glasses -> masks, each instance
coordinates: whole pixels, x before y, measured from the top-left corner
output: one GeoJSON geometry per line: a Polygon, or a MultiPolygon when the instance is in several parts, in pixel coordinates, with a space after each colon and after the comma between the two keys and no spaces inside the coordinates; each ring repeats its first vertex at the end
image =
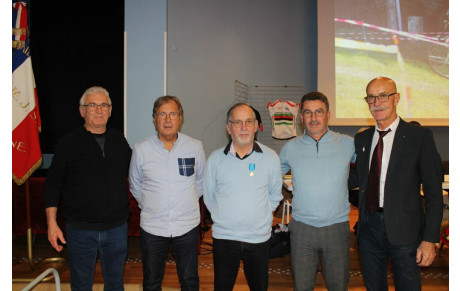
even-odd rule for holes
{"type": "Polygon", "coordinates": [[[234,120],[236,121],[229,120],[229,121],[235,129],[236,128],[241,128],[243,124],[244,123],[246,127],[253,127],[255,124],[255,119],[248,119],[244,121],[242,120],[234,120]]]}
{"type": "Polygon", "coordinates": [[[105,103],[100,104],[92,103],[88,103],[90,104],[82,105],[81,106],[86,108],[90,111],[96,111],[98,107],[100,107],[102,111],[108,111],[111,107],[113,105],[105,103]]]}
{"type": "Polygon", "coordinates": [[[166,116],[170,115],[169,116],[170,120],[176,120],[179,115],[179,113],[177,112],[169,112],[169,114],[165,112],[159,112],[161,113],[157,113],[156,116],[161,120],[166,120],[166,116]]]}
{"type": "Polygon", "coordinates": [[[307,110],[306,110],[302,113],[305,118],[311,118],[313,114],[317,117],[322,117],[324,115],[325,111],[322,109],[317,109],[316,111],[312,112],[313,111],[307,110]]]}
{"type": "Polygon", "coordinates": [[[394,95],[398,93],[396,91],[395,93],[387,94],[381,94],[377,96],[375,96],[369,95],[371,96],[364,97],[365,101],[369,104],[371,104],[375,103],[376,99],[380,100],[378,101],[381,102],[387,102],[389,99],[389,97],[394,95]]]}

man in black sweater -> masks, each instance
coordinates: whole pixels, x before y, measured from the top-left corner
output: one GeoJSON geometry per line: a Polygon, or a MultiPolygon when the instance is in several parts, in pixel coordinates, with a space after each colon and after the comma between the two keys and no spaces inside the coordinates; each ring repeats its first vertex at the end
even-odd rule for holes
{"type": "Polygon", "coordinates": [[[104,278],[104,290],[123,290],[123,273],[127,252],[127,221],[130,211],[126,179],[128,174],[131,150],[125,138],[120,132],[107,127],[107,122],[111,114],[112,104],[108,93],[104,88],[95,86],[87,89],[81,98],[79,110],[85,121],[84,126],[75,129],[59,140],[45,183],[45,204],[48,227],[48,238],[53,248],[59,252],[64,248],[61,244],[67,244],[70,268],[71,286],[72,290],[92,290],[94,270],[98,251],[104,278]],[[65,222],[66,238],[58,225],[56,218],[61,196],[63,200],[61,205],[65,222]]]}

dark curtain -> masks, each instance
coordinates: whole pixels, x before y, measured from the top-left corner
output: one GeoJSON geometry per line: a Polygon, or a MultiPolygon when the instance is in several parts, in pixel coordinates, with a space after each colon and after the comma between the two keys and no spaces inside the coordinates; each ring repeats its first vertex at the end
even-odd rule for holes
{"type": "Polygon", "coordinates": [[[124,21],[124,0],[100,1],[70,1],[65,3],[50,1],[30,0],[29,12],[30,45],[42,123],[42,131],[40,135],[40,141],[43,153],[53,153],[56,142],[64,135],[76,127],[84,124],[78,110],[79,100],[86,89],[95,85],[101,86],[107,89],[110,95],[113,105],[112,115],[108,122],[110,126],[123,132],[123,95],[124,21]]]}

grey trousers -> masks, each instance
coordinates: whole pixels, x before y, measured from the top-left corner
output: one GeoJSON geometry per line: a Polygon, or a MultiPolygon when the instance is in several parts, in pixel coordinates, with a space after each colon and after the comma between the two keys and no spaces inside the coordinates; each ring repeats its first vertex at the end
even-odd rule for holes
{"type": "Polygon", "coordinates": [[[328,291],[338,291],[347,290],[349,278],[349,262],[350,230],[348,221],[323,227],[314,227],[300,222],[293,219],[289,225],[291,250],[291,265],[294,278],[294,291],[314,290],[317,270],[319,263],[319,258],[321,255],[324,277],[328,291]]]}

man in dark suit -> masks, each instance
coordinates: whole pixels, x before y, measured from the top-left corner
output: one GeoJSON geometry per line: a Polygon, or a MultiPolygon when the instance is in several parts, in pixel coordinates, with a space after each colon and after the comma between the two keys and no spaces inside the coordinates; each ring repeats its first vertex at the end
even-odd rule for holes
{"type": "Polygon", "coordinates": [[[439,241],[439,234],[442,215],[442,174],[441,161],[430,130],[426,128],[412,125],[399,118],[395,110],[400,98],[393,80],[383,77],[379,77],[372,80],[367,86],[365,99],[369,106],[369,110],[376,121],[376,126],[355,135],[355,147],[357,156],[356,165],[349,179],[349,188],[359,187],[359,215],[357,235],[363,276],[367,290],[388,290],[387,277],[388,261],[391,257],[395,281],[395,290],[421,290],[420,267],[429,266],[436,256],[435,243],[439,241]],[[420,188],[422,184],[424,197],[421,196],[420,188]]]}

